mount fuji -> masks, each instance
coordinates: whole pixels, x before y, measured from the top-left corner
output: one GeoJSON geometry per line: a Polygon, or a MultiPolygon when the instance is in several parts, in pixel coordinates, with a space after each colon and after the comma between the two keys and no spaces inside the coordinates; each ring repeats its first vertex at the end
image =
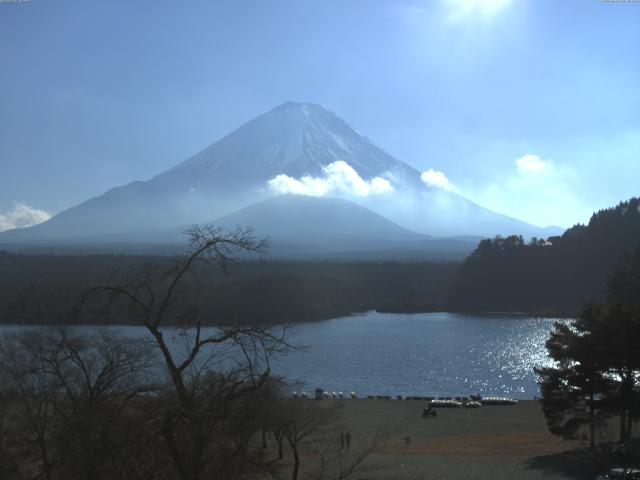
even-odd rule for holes
{"type": "MultiPolygon", "coordinates": [[[[287,102],[250,121],[185,161],[147,181],[138,181],[115,188],[60,213],[44,223],[1,233],[0,244],[59,244],[84,242],[139,241],[150,238],[146,232],[170,231],[179,226],[232,218],[236,212],[282,194],[305,194],[296,196],[288,195],[287,206],[309,196],[317,196],[316,206],[335,197],[371,211],[371,216],[363,215],[356,224],[370,235],[372,231],[363,225],[369,221],[388,222],[387,231],[394,231],[396,236],[435,235],[442,236],[516,234],[527,236],[545,236],[555,233],[485,209],[454,192],[428,186],[422,182],[419,171],[387,153],[332,112],[317,104],[287,102]]],[[[267,219],[255,233],[268,235],[274,228],[281,234],[286,231],[295,236],[296,226],[289,217],[279,218],[279,202],[268,202],[259,207],[261,218],[267,219]],[[285,229],[282,222],[290,222],[285,229]]],[[[329,229],[332,221],[330,204],[326,209],[315,208],[315,221],[329,229]]]]}

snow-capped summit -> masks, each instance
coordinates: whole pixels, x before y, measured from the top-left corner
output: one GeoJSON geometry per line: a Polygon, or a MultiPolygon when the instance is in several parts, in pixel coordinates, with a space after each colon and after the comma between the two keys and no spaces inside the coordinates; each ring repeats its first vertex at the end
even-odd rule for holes
{"type": "Polygon", "coordinates": [[[161,181],[165,178],[183,177],[187,183],[191,180],[202,185],[217,184],[220,180],[245,183],[263,182],[279,174],[284,174],[294,177],[322,175],[323,167],[333,162],[341,160],[346,161],[362,178],[370,178],[389,172],[401,176],[417,177],[418,172],[408,165],[394,158],[361,135],[342,119],[319,104],[287,102],[250,121],[197,154],[157,177],[156,181],[161,181]]]}

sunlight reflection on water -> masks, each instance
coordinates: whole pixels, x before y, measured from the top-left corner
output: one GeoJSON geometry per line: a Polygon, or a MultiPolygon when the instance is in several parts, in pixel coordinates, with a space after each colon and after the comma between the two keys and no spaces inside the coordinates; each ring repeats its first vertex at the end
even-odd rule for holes
{"type": "MultiPolygon", "coordinates": [[[[521,399],[532,398],[539,393],[533,367],[550,365],[544,344],[555,321],[569,321],[565,319],[520,317],[503,315],[483,315],[440,313],[410,314],[369,313],[298,325],[293,328],[293,343],[307,345],[307,349],[277,360],[272,365],[273,374],[286,376],[291,381],[298,380],[304,383],[303,390],[310,394],[317,386],[329,391],[356,392],[360,395],[465,396],[476,393],[486,395],[503,395],[521,399]]],[[[145,328],[134,326],[105,327],[130,336],[148,336],[145,328]]],[[[183,340],[177,330],[169,328],[164,332],[173,341],[175,350],[183,350],[183,340]]],[[[0,332],[21,331],[24,327],[14,325],[2,325],[0,332]]],[[[88,331],[97,327],[81,326],[76,328],[88,331]]]]}
{"type": "Polygon", "coordinates": [[[486,395],[507,395],[519,398],[531,398],[539,393],[533,368],[550,364],[544,344],[555,321],[559,319],[485,315],[467,315],[443,313],[413,314],[385,314],[370,312],[366,314],[301,325],[296,328],[295,340],[310,347],[307,352],[295,354],[275,363],[274,372],[305,381],[305,389],[309,392],[318,386],[330,391],[355,391],[362,395],[400,395],[463,396],[475,393],[486,395]]]}

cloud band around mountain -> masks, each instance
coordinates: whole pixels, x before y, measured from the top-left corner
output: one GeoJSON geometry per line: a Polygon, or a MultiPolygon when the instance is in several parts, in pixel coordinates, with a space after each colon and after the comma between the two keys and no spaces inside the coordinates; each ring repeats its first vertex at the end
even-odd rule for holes
{"type": "Polygon", "coordinates": [[[427,186],[432,187],[439,188],[451,192],[457,192],[458,190],[449,180],[443,172],[432,169],[422,172],[421,179],[427,186]]]}
{"type": "Polygon", "coordinates": [[[17,228],[28,227],[45,221],[52,217],[47,211],[40,210],[20,202],[14,202],[13,207],[9,210],[3,213],[0,213],[0,231],[12,230],[17,228]]]}
{"type": "Polygon", "coordinates": [[[370,180],[365,180],[345,161],[339,160],[322,167],[323,176],[317,177],[306,175],[298,179],[282,174],[276,176],[268,181],[268,186],[271,190],[281,194],[296,194],[314,196],[323,196],[334,193],[346,194],[358,197],[362,197],[393,192],[394,188],[388,179],[380,177],[375,177],[370,180]]]}

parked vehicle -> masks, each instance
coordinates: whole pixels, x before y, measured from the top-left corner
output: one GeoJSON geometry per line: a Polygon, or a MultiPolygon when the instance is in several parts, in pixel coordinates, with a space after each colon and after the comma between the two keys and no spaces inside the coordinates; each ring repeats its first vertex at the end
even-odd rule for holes
{"type": "Polygon", "coordinates": [[[596,477],[596,480],[640,480],[640,469],[633,468],[629,468],[625,469],[620,467],[610,469],[608,473],[596,477]]]}

